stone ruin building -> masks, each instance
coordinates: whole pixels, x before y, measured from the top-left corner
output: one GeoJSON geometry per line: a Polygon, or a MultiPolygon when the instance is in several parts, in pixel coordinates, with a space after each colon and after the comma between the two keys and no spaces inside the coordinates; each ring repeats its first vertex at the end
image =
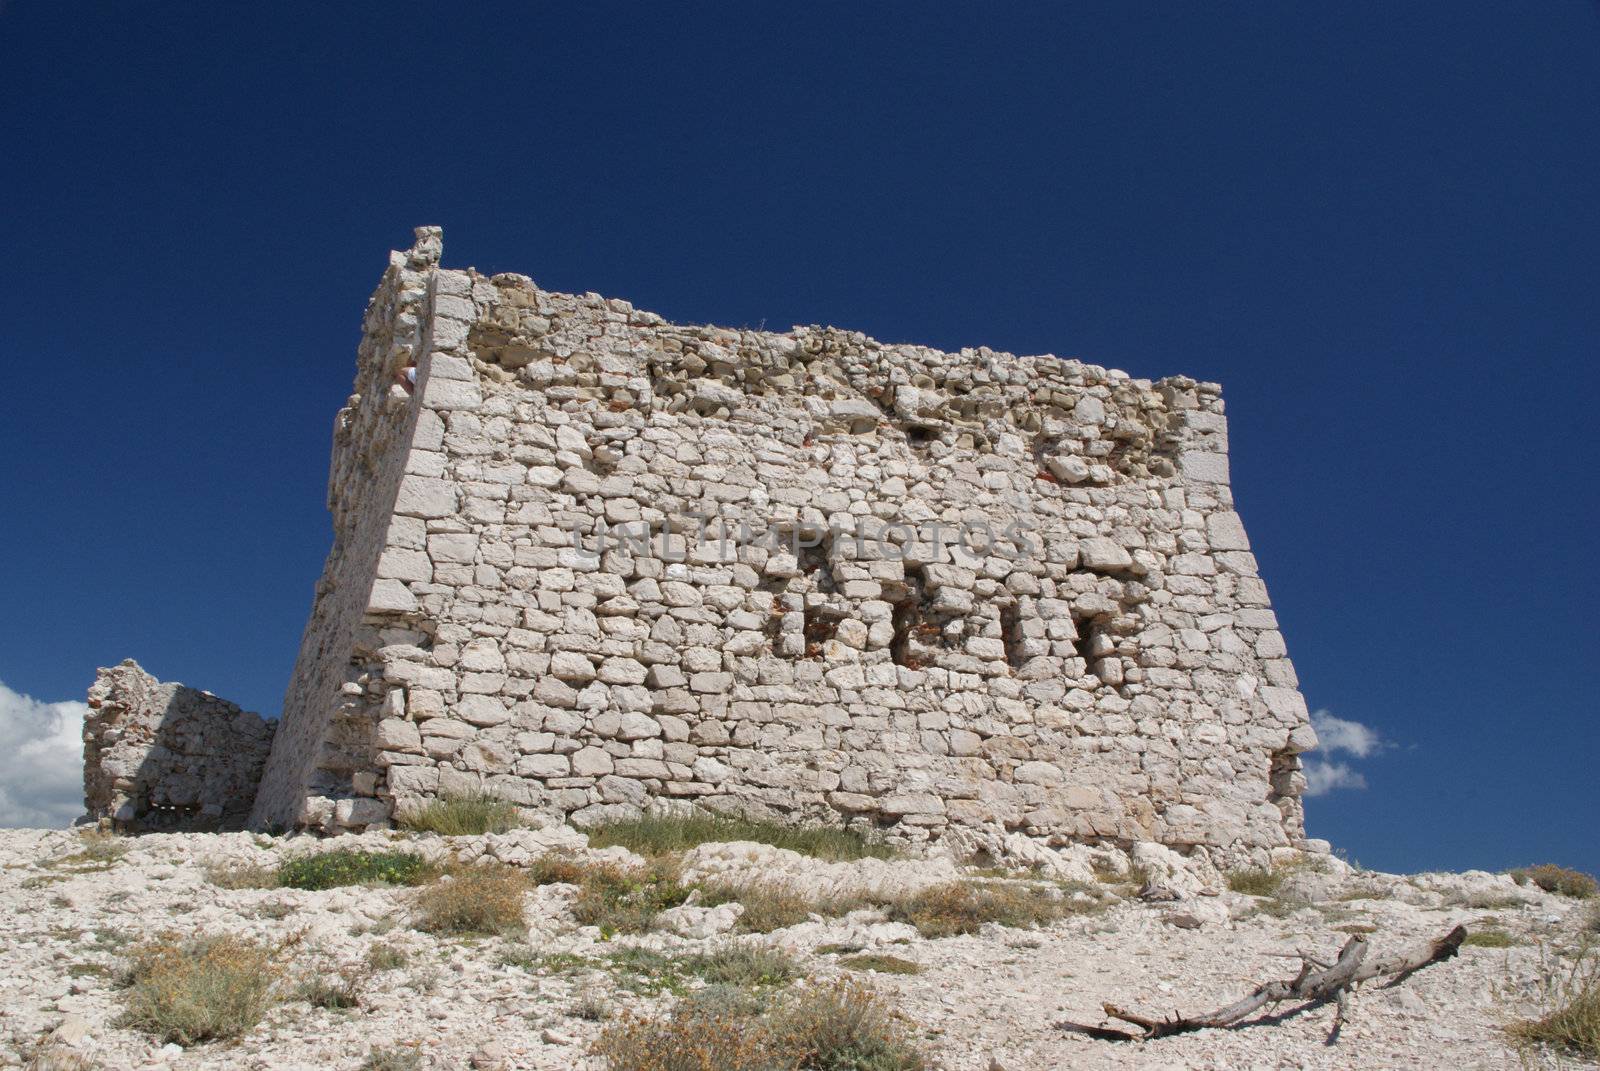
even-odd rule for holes
{"type": "Polygon", "coordinates": [[[526,276],[441,268],[442,231],[422,227],[411,250],[394,253],[366,312],[354,393],[335,421],[328,501],[336,531],[275,734],[228,708],[203,755],[230,769],[214,777],[190,759],[146,762],[150,777],[112,792],[90,756],[90,813],[107,814],[141,791],[256,828],[359,829],[384,825],[435,795],[484,792],[583,824],[673,800],[772,816],[875,827],[894,839],[927,843],[955,827],[1020,832],[1050,843],[1151,841],[1234,856],[1304,841],[1299,754],[1315,746],[1306,706],[1229,488],[1227,432],[1219,386],[1182,377],[1152,381],[1058,357],[887,344],[838,328],[800,327],[785,334],[673,324],[618,299],[542,291],[526,276]]]}

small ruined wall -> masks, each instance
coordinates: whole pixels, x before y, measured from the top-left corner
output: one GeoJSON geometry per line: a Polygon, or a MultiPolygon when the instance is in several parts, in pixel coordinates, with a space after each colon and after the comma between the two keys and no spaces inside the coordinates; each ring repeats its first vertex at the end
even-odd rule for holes
{"type": "MultiPolygon", "coordinates": [[[[377,823],[440,792],[485,791],[580,821],[630,814],[663,799],[878,828],[901,840],[934,841],[952,826],[1020,831],[1048,841],[1156,842],[1241,858],[1304,838],[1299,753],[1314,746],[1305,704],[1228,486],[1226,421],[1219,387],[1178,376],[1154,382],[1071,360],[881,344],[860,334],[813,326],[782,334],[669,324],[620,300],[542,292],[526,277],[428,268],[418,311],[418,382],[403,444],[386,446],[377,482],[334,481],[334,506],[362,516],[359,560],[337,545],[329,566],[360,591],[303,652],[296,678],[342,681],[287,703],[286,762],[328,727],[308,776],[274,785],[267,814],[338,829],[377,823]]],[[[434,231],[409,255],[411,264],[437,261],[434,231]]],[[[392,342],[363,346],[362,377],[392,342]]]]}
{"type": "Polygon", "coordinates": [[[120,828],[142,831],[210,831],[243,829],[277,724],[210,694],[180,684],[159,682],[130,659],[116,667],[100,669],[88,695],[85,729],[85,803],[91,820],[111,820],[120,828]]]}

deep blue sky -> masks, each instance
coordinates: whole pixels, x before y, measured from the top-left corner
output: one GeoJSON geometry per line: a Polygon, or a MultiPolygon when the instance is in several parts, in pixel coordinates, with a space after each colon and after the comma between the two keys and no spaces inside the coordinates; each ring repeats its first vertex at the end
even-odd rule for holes
{"type": "Polygon", "coordinates": [[[1151,376],[1182,372],[1226,384],[1236,493],[1311,704],[1376,728],[1393,746],[1357,764],[1370,786],[1310,800],[1310,827],[1370,866],[1495,866],[1549,859],[1598,871],[1596,479],[1600,341],[1600,8],[1594,3],[937,5],[901,3],[714,4],[120,3],[14,0],[0,7],[0,180],[5,266],[0,271],[0,682],[45,700],[80,697],[97,667],[134,655],[150,670],[276,713],[330,535],[323,499],[331,420],[350,388],[362,309],[387,257],[422,222],[445,226],[447,264],[529,273],[544,287],[619,295],[676,320],[744,324],[834,323],[892,341],[1058,353],[1151,376]]]}

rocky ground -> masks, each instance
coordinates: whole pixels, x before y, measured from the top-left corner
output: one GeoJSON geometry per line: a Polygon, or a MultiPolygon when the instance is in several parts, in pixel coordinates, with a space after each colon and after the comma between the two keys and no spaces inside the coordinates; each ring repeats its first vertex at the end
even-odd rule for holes
{"type": "MultiPolygon", "coordinates": [[[[1118,861],[1096,857],[1097,887],[1084,887],[1083,858],[1064,858],[1034,875],[1083,907],[1037,930],[987,924],[978,933],[932,940],[870,908],[759,934],[726,933],[741,908],[687,906],[665,914],[648,934],[609,936],[572,920],[572,886],[547,883],[525,896],[526,932],[479,938],[439,936],[412,927],[416,889],[364,885],[316,892],[217,885],[218,875],[264,869],[330,842],[245,835],[152,835],[105,844],[65,831],[0,830],[0,1066],[51,1068],[374,1068],[373,1050],[421,1054],[401,1067],[504,1069],[601,1067],[587,1051],[610,1017],[663,1011],[696,980],[650,976],[672,957],[740,941],[771,945],[791,952],[812,980],[854,972],[898,1007],[936,1066],[956,1071],[1043,1071],[1060,1068],[1338,1068],[1582,1066],[1553,1053],[1512,1049],[1499,1028],[1513,1016],[1535,1012],[1539,978],[1595,924],[1590,905],[1480,872],[1399,876],[1354,871],[1329,856],[1287,860],[1273,896],[1230,892],[1225,877],[1153,847],[1133,859],[1143,871],[1118,877],[1118,861]],[[1241,997],[1262,979],[1293,975],[1299,950],[1330,957],[1352,932],[1370,932],[1375,952],[1436,938],[1457,924],[1507,935],[1507,947],[1466,946],[1455,959],[1426,968],[1397,988],[1364,990],[1337,1045],[1325,1044],[1333,1012],[1323,1009],[1277,1023],[1122,1045],[1062,1030],[1063,1021],[1100,1022],[1102,1001],[1153,1012],[1209,1010],[1241,997]],[[118,1024],[126,1000],[116,975],[130,948],[159,934],[234,933],[277,945],[292,963],[281,997],[261,1023],[239,1040],[181,1047],[118,1024]],[[322,976],[354,979],[355,1007],[320,1008],[296,996],[295,984],[322,976]],[[882,974],[844,966],[853,950],[890,954],[920,966],[921,974],[882,974]],[[1135,895],[1145,877],[1178,898],[1155,903],[1135,895]]],[[[818,896],[861,889],[895,892],[978,874],[946,859],[828,863],[758,844],[704,844],[680,861],[694,881],[760,879],[818,896]]],[[[620,847],[591,851],[581,834],[559,827],[466,839],[375,833],[339,839],[338,846],[402,846],[431,857],[493,858],[520,867],[552,850],[631,865],[640,862],[620,847]]]]}

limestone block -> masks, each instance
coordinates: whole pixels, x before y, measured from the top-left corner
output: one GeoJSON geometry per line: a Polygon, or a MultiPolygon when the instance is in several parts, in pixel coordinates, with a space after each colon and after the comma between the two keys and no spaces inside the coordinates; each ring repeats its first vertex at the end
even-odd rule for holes
{"type": "Polygon", "coordinates": [[[1208,541],[1211,548],[1218,551],[1249,551],[1249,542],[1242,522],[1236,511],[1209,514],[1205,521],[1208,541]]]}
{"type": "Polygon", "coordinates": [[[426,518],[440,518],[454,516],[457,505],[457,490],[452,482],[441,479],[412,475],[402,477],[394,511],[399,515],[426,518]]]}
{"type": "MultiPolygon", "coordinates": [[[[502,700],[494,696],[485,694],[463,695],[453,709],[454,715],[468,724],[481,727],[487,727],[500,724],[510,719],[511,713],[502,700]]],[[[429,733],[439,733],[439,728],[430,723],[428,729],[429,733]]]]}
{"type": "Polygon", "coordinates": [[[420,753],[422,749],[420,730],[415,723],[395,718],[381,719],[376,728],[374,740],[375,746],[385,750],[420,753]]]}
{"type": "Polygon", "coordinates": [[[1110,571],[1126,569],[1132,565],[1132,558],[1126,549],[1109,538],[1103,537],[1091,537],[1079,541],[1079,551],[1082,564],[1086,569],[1110,571]]]}
{"type": "Polygon", "coordinates": [[[418,609],[418,602],[404,583],[394,579],[379,579],[374,582],[371,595],[368,600],[367,611],[373,613],[411,613],[418,609]]]}

